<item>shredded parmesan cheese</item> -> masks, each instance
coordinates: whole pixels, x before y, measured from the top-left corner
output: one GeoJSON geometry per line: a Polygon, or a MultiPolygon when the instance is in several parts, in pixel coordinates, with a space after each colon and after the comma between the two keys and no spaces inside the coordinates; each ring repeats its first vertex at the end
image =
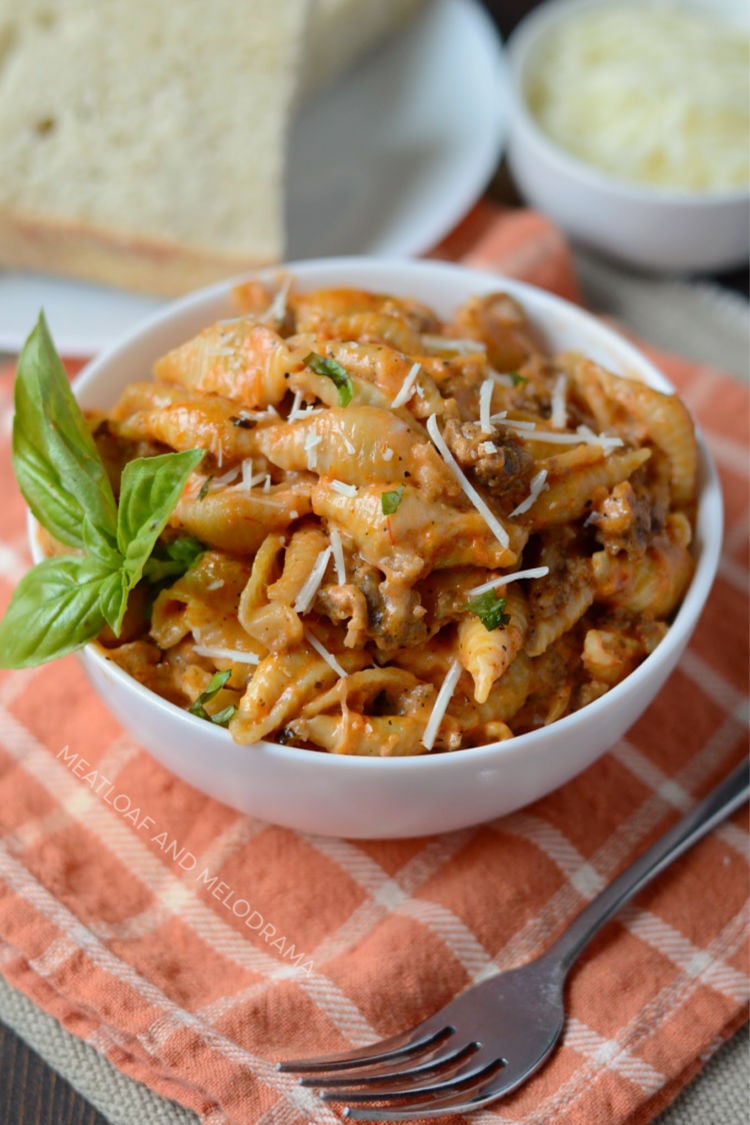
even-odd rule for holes
{"type": "Polygon", "coordinates": [[[306,434],[303,448],[307,456],[307,467],[310,471],[317,467],[317,452],[316,447],[322,442],[322,436],[311,431],[306,434]]]}
{"type": "Polygon", "coordinates": [[[479,398],[480,412],[479,418],[481,430],[485,433],[492,433],[493,428],[491,417],[491,404],[494,387],[494,382],[491,378],[487,378],[481,385],[479,398]]]}
{"type": "Polygon", "coordinates": [[[287,421],[290,422],[296,421],[299,416],[302,399],[301,391],[295,390],[291,408],[287,417],[287,421]]]}
{"type": "Polygon", "coordinates": [[[548,566],[542,566],[514,572],[489,581],[470,589],[467,593],[472,597],[480,595],[491,589],[506,585],[511,582],[523,579],[532,579],[544,577],[550,572],[548,566]]]}
{"type": "Polygon", "coordinates": [[[421,370],[421,366],[419,362],[415,362],[410,369],[404,380],[401,388],[391,403],[391,408],[397,408],[406,404],[411,397],[414,391],[414,385],[421,370]]]}
{"type": "Polygon", "coordinates": [[[438,451],[451,469],[456,477],[460,486],[470,501],[484,519],[493,535],[503,547],[508,547],[510,542],[508,534],[500,522],[477,491],[466,478],[447,445],[439,429],[436,415],[432,413],[427,420],[426,426],[429,434],[438,451]]]}
{"type": "Polygon", "coordinates": [[[220,476],[216,476],[212,479],[209,487],[213,490],[222,488],[233,482],[240,474],[241,470],[239,466],[235,466],[220,476]]]}
{"type": "Polygon", "coordinates": [[[331,489],[341,495],[351,498],[355,497],[357,494],[357,489],[355,485],[351,485],[334,478],[330,482],[331,489]]]}
{"type": "Polygon", "coordinates": [[[535,424],[513,419],[505,419],[504,424],[510,429],[518,431],[522,434],[527,434],[530,440],[543,442],[551,444],[580,444],[599,445],[603,447],[605,454],[609,454],[613,449],[621,447],[624,443],[620,437],[603,434],[597,434],[585,425],[579,425],[574,433],[563,433],[555,431],[536,430],[535,424]]]}
{"type": "Polygon", "coordinates": [[[488,456],[498,452],[498,448],[494,442],[488,440],[482,442],[477,446],[478,452],[484,456],[488,456]]]}
{"type": "Polygon", "coordinates": [[[486,345],[481,341],[469,338],[454,338],[428,333],[421,336],[422,343],[429,352],[464,354],[481,353],[486,351],[486,345]]]}
{"type": "Polygon", "coordinates": [[[329,546],[320,551],[313,565],[307,578],[298,593],[293,606],[294,610],[300,614],[306,613],[310,608],[321,583],[332,554],[332,547],[329,546]]]}
{"type": "Polygon", "coordinates": [[[275,294],[271,303],[259,319],[263,322],[267,322],[273,320],[282,321],[286,314],[288,296],[292,282],[292,278],[289,274],[284,280],[275,294]]]}
{"type": "Polygon", "coordinates": [[[307,418],[316,413],[320,413],[320,408],[311,403],[309,404],[303,404],[302,399],[302,395],[300,391],[295,391],[292,406],[287,417],[287,422],[293,422],[307,418]]]}
{"type": "Polygon", "coordinates": [[[514,387],[514,381],[511,375],[499,373],[491,370],[490,376],[496,384],[506,387],[514,387]]]}
{"type": "Polygon", "coordinates": [[[329,526],[329,537],[333,555],[334,567],[339,585],[345,585],[347,579],[343,546],[340,533],[336,527],[329,526]]]}
{"type": "Polygon", "coordinates": [[[462,669],[459,661],[456,657],[452,662],[437,695],[421,741],[427,750],[431,750],[440,726],[456,688],[462,669]]]}
{"type": "Polygon", "coordinates": [[[702,11],[683,3],[635,3],[619,2],[588,7],[557,22],[540,44],[527,86],[528,105],[544,131],[556,142],[583,161],[619,179],[667,189],[690,192],[738,190],[750,183],[750,101],[747,94],[748,49],[747,22],[724,14],[725,5],[701,5],[702,11]]]}
{"type": "Polygon", "coordinates": [[[241,481],[234,487],[243,489],[248,491],[262,482],[264,478],[264,474],[260,473],[253,475],[253,461],[249,458],[245,458],[241,465],[241,481]]]}
{"type": "Polygon", "coordinates": [[[312,647],[340,678],[345,678],[347,674],[345,670],[336,659],[334,655],[309,631],[305,630],[304,635],[306,641],[312,647]]]}
{"type": "Polygon", "coordinates": [[[599,444],[603,446],[605,455],[607,455],[614,449],[623,446],[624,442],[620,437],[594,433],[590,428],[584,425],[578,425],[576,432],[583,441],[589,444],[599,444]]]}
{"type": "Polygon", "coordinates": [[[547,469],[542,469],[531,479],[530,486],[530,493],[523,501],[516,506],[510,514],[511,518],[524,513],[530,509],[546,486],[547,473],[547,469]]]}
{"type": "Polygon", "coordinates": [[[260,662],[260,657],[256,654],[251,652],[220,647],[206,646],[199,644],[195,644],[193,651],[197,654],[212,659],[226,659],[238,663],[244,663],[256,665],[260,662]]]}
{"type": "Polygon", "coordinates": [[[550,419],[552,426],[556,429],[563,430],[567,422],[567,404],[566,400],[567,388],[567,376],[562,372],[557,378],[554,386],[551,401],[551,414],[550,419]]]}
{"type": "Polygon", "coordinates": [[[492,416],[492,420],[502,420],[505,425],[511,428],[528,431],[532,431],[536,429],[536,423],[518,419],[511,419],[507,418],[507,411],[504,411],[492,416]]]}
{"type": "Polygon", "coordinates": [[[385,462],[389,462],[393,459],[394,453],[392,448],[387,445],[383,451],[382,457],[385,462]]]}
{"type": "MultiPolygon", "coordinates": [[[[252,498],[254,503],[259,503],[274,508],[280,508],[283,506],[280,502],[269,497],[259,495],[255,493],[252,498]]],[[[298,513],[294,512],[290,512],[290,517],[295,518],[298,513]]]]}

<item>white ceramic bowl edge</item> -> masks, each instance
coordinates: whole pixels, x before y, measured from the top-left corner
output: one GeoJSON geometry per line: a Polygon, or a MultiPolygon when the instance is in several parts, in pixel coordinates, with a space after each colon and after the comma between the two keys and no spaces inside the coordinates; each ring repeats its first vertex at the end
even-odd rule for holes
{"type": "MultiPolygon", "coordinates": [[[[642,665],[604,697],[547,728],[501,743],[444,754],[392,759],[338,756],[264,742],[250,747],[235,745],[228,733],[186,713],[138,684],[91,645],[83,651],[83,660],[94,687],[115,715],[159,762],[198,789],[246,813],[302,831],[355,838],[386,838],[424,835],[457,829],[505,814],[544,795],[580,772],[623,735],[661,688],[683,652],[708,595],[716,571],[721,540],[721,497],[715,468],[701,438],[701,495],[696,542],[697,567],[694,580],[667,636],[642,665]]],[[[417,297],[444,315],[469,296],[502,288],[518,298],[554,350],[580,349],[621,374],[638,377],[665,391],[671,386],[634,347],[585,312],[549,294],[517,282],[439,262],[353,259],[308,261],[288,266],[303,288],[345,284],[417,297]]],[[[154,359],[210,322],[231,314],[230,281],[173,303],[90,364],[75,381],[76,394],[84,407],[108,407],[128,382],[147,376],[154,359]]],[[[38,560],[39,550],[32,534],[32,550],[38,560]]]]}

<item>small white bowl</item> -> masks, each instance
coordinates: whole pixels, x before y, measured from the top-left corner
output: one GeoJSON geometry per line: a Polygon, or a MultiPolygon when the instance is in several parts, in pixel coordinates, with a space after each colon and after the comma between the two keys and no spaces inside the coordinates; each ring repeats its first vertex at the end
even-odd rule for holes
{"type": "MultiPolygon", "coordinates": [[[[532,206],[550,216],[574,241],[602,252],[630,266],[658,272],[719,271],[744,264],[750,253],[750,190],[697,193],[674,191],[624,182],[588,164],[556,145],[538,124],[528,106],[525,93],[535,62],[546,38],[565,21],[611,0],[546,0],[523,19],[508,39],[507,54],[510,95],[510,124],[507,157],[510,170],[521,195],[532,206]]],[[[683,6],[747,24],[748,10],[741,0],[678,0],[683,6]]]]}
{"type": "MultiPolygon", "coordinates": [[[[566,782],[613,745],[644,711],[676,665],[703,608],[717,568],[722,534],[722,502],[715,469],[701,438],[700,498],[695,546],[698,569],[666,639],[628,678],[589,706],[541,730],[487,746],[448,753],[392,759],[334,755],[265,742],[250,746],[235,745],[227,731],[193,716],[146,689],[90,645],[81,655],[92,683],[112,712],[159,762],[198,789],[246,813],[302,831],[354,838],[396,838],[444,832],[488,820],[523,806],[566,782]]],[[[519,299],[551,350],[580,350],[622,375],[635,376],[663,391],[672,389],[662,375],[629,343],[584,311],[550,294],[518,282],[440,262],[351,259],[309,261],[288,266],[303,290],[340,284],[417,297],[445,316],[471,295],[503,289],[519,299]]],[[[88,365],[74,383],[76,394],[83,407],[109,408],[129,381],[147,376],[155,359],[208,324],[233,314],[229,281],[172,303],[88,365]]],[[[37,560],[41,556],[30,526],[32,549],[37,560]]]]}

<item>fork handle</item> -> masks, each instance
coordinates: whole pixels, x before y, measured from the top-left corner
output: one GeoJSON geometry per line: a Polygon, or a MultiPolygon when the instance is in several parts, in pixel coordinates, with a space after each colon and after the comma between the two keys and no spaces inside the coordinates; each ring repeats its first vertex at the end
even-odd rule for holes
{"type": "Polygon", "coordinates": [[[652,879],[712,829],[743,804],[750,794],[750,765],[746,759],[719,785],[661,837],[589,903],[543,957],[558,962],[565,973],[603,925],[652,879]]]}

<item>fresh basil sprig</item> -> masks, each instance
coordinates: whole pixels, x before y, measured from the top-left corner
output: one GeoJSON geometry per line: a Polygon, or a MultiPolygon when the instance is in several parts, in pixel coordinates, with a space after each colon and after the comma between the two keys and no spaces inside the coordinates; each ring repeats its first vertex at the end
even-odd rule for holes
{"type": "Polygon", "coordinates": [[[35,518],[56,539],[81,553],[46,559],[30,570],[18,585],[0,625],[0,668],[26,668],[63,656],[93,639],[107,623],[118,636],[130,593],[139,580],[187,480],[204,455],[200,449],[136,459],[123,470],[119,506],[115,500],[107,473],[73,393],[42,314],[20,354],[14,393],[15,405],[12,446],[13,468],[21,491],[35,518]]]}

